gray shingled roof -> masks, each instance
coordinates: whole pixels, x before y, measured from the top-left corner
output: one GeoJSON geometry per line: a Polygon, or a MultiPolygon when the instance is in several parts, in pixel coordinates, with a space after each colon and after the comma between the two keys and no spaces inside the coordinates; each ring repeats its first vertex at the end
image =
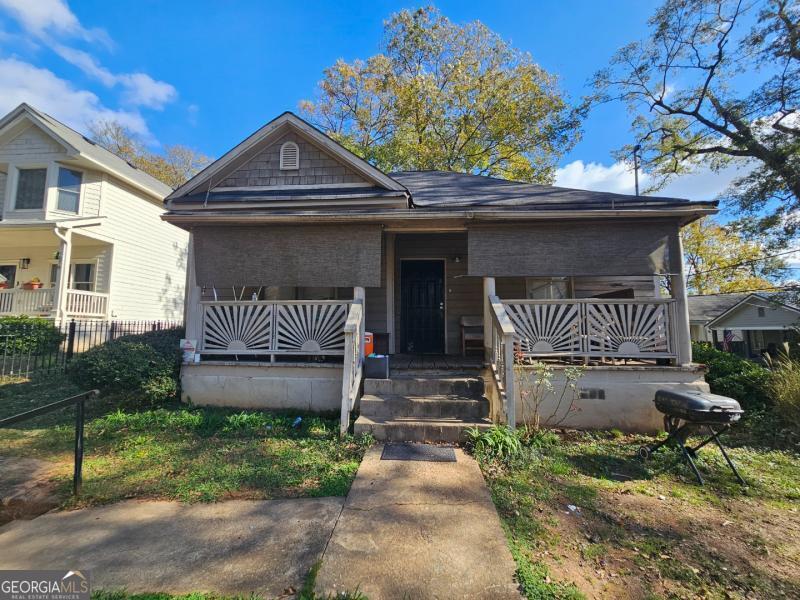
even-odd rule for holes
{"type": "Polygon", "coordinates": [[[717,317],[750,295],[747,293],[733,293],[729,294],[720,294],[689,296],[688,301],[689,316],[691,322],[707,322],[717,317]]]}
{"type": "Polygon", "coordinates": [[[506,208],[536,210],[627,209],[684,207],[692,204],[715,205],[715,202],[696,203],[683,199],[648,196],[636,196],[518,182],[483,176],[443,171],[407,171],[388,174],[405,186],[411,194],[415,207],[440,209],[455,208],[506,208]]]}
{"type": "Polygon", "coordinates": [[[49,115],[27,104],[23,103],[0,120],[0,129],[17,117],[24,109],[40,119],[58,137],[77,150],[80,154],[93,161],[147,189],[163,198],[172,192],[172,188],[130,164],[126,161],[92,141],[88,138],[49,115]]]}

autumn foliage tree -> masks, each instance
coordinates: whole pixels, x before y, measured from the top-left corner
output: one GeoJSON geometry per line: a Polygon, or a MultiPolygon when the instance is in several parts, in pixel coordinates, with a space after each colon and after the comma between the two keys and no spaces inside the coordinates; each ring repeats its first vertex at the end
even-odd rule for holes
{"type": "Polygon", "coordinates": [[[735,225],[724,226],[707,217],[684,227],[681,232],[686,264],[687,287],[693,294],[710,294],[773,289],[778,281],[786,274],[786,263],[779,257],[772,255],[765,245],[756,241],[746,239],[740,234],[735,225]]]}
{"type": "MultiPolygon", "coordinates": [[[[596,103],[618,99],[626,102],[635,118],[633,124],[645,170],[659,177],[655,189],[675,177],[704,165],[716,169],[737,164],[743,175],[729,188],[729,200],[758,230],[782,234],[784,244],[798,232],[800,202],[800,3],[796,0],[665,0],[650,20],[651,32],[648,38],[626,45],[612,58],[610,66],[595,75],[596,103]]],[[[629,159],[634,144],[621,149],[617,158],[629,159]]]]}
{"type": "Polygon", "coordinates": [[[90,134],[94,141],[136,167],[173,188],[177,188],[207,165],[212,159],[188,147],[180,145],[165,146],[162,153],[152,152],[134,135],[118,122],[103,120],[89,124],[90,134]]]}
{"type": "Polygon", "coordinates": [[[557,161],[579,138],[578,113],[568,107],[555,78],[535,63],[530,55],[514,48],[477,20],[463,25],[453,23],[431,7],[411,11],[404,10],[393,15],[385,24],[382,52],[367,59],[350,63],[340,60],[325,70],[316,98],[300,103],[306,117],[355,153],[386,171],[439,169],[498,176],[523,181],[552,182],[557,161]]]}

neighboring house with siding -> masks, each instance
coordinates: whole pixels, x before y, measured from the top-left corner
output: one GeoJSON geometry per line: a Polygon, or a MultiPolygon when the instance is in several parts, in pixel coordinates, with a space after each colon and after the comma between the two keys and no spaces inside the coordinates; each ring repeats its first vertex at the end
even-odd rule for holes
{"type": "Polygon", "coordinates": [[[726,349],[747,358],[758,359],[766,352],[774,354],[784,342],[798,342],[797,328],[800,323],[800,309],[778,299],[775,294],[765,293],[739,293],[737,294],[718,294],[690,296],[688,300],[692,340],[712,343],[719,349],[726,349]]]}
{"type": "Polygon", "coordinates": [[[197,342],[197,355],[181,369],[184,399],[200,404],[341,411],[343,430],[348,428],[351,413],[358,413],[355,431],[369,431],[381,439],[454,440],[469,426],[487,426],[491,421],[515,424],[525,419],[521,374],[533,368],[532,361],[547,360],[553,367],[557,386],[569,365],[584,364],[577,403],[564,420],[566,426],[656,430],[663,421],[652,404],[656,388],[707,389],[701,368],[692,363],[679,228],[716,210],[716,203],[593,192],[442,171],[383,173],[290,112],[271,121],[167,197],[165,220],[191,232],[187,283],[186,337],[197,342]],[[364,331],[373,332],[376,352],[390,354],[390,379],[364,378],[364,331]],[[476,356],[460,356],[465,322],[478,345],[476,356]],[[672,297],[662,297],[659,280],[670,276],[672,297]]]}
{"type": "Polygon", "coordinates": [[[70,318],[158,320],[182,320],[188,233],[163,221],[163,198],[173,190],[62,123],[24,103],[0,120],[0,315],[37,315],[61,319],[70,318]]]}

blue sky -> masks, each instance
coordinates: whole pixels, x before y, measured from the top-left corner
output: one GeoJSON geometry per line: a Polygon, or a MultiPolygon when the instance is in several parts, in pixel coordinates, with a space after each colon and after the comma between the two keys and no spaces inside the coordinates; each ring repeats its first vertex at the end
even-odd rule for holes
{"type": "MultiPolygon", "coordinates": [[[[0,0],[0,111],[6,112],[24,100],[85,132],[87,122],[98,118],[117,119],[156,145],[182,143],[217,157],[270,119],[287,109],[296,111],[299,100],[312,97],[323,69],[338,59],[365,58],[378,51],[384,21],[393,11],[418,5],[392,2],[344,0],[336,2],[181,2],[72,0],[0,0]]],[[[586,82],[596,70],[603,67],[617,48],[646,34],[646,21],[659,2],[649,0],[488,2],[442,1],[435,5],[455,23],[478,19],[522,50],[529,51],[544,68],[559,76],[563,90],[574,99],[587,92],[586,82]]],[[[622,104],[610,104],[594,111],[587,120],[582,141],[561,162],[557,182],[567,186],[632,192],[632,174],[611,159],[611,151],[630,141],[629,118],[622,104]]],[[[664,193],[708,200],[723,189],[733,173],[715,174],[705,171],[675,182],[664,193]]]]}

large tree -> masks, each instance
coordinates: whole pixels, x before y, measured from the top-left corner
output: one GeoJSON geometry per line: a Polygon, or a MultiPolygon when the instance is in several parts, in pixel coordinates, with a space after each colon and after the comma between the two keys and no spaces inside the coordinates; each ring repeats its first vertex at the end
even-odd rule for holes
{"type": "Polygon", "coordinates": [[[174,188],[178,187],[207,165],[211,159],[189,147],[178,145],[165,146],[162,153],[156,153],[149,150],[144,143],[118,122],[103,120],[89,124],[90,134],[95,142],[157,179],[174,188]]]}
{"type": "MultiPolygon", "coordinates": [[[[795,234],[800,223],[796,215],[800,205],[800,4],[795,0],[666,0],[650,20],[652,31],[647,39],[625,46],[614,56],[609,67],[595,75],[596,101],[625,100],[636,117],[633,124],[645,169],[658,176],[657,189],[673,177],[704,165],[717,169],[738,161],[743,174],[727,192],[734,205],[763,230],[780,231],[784,243],[795,234]]],[[[618,156],[629,160],[633,144],[620,150],[618,156]]]]}
{"type": "Polygon", "coordinates": [[[692,293],[701,294],[724,293],[742,291],[767,290],[775,288],[777,284],[787,273],[785,261],[779,256],[774,256],[766,246],[758,241],[745,239],[735,225],[723,226],[708,217],[694,222],[681,230],[686,266],[687,286],[692,293]]]}
{"type": "Polygon", "coordinates": [[[569,108],[554,77],[535,63],[529,54],[519,51],[478,21],[461,25],[453,23],[431,7],[411,11],[405,10],[392,15],[385,25],[381,54],[350,63],[340,60],[324,71],[315,100],[301,102],[301,109],[311,121],[360,156],[386,171],[436,169],[500,176],[523,181],[551,182],[557,160],[578,140],[578,113],[569,108]]]}

